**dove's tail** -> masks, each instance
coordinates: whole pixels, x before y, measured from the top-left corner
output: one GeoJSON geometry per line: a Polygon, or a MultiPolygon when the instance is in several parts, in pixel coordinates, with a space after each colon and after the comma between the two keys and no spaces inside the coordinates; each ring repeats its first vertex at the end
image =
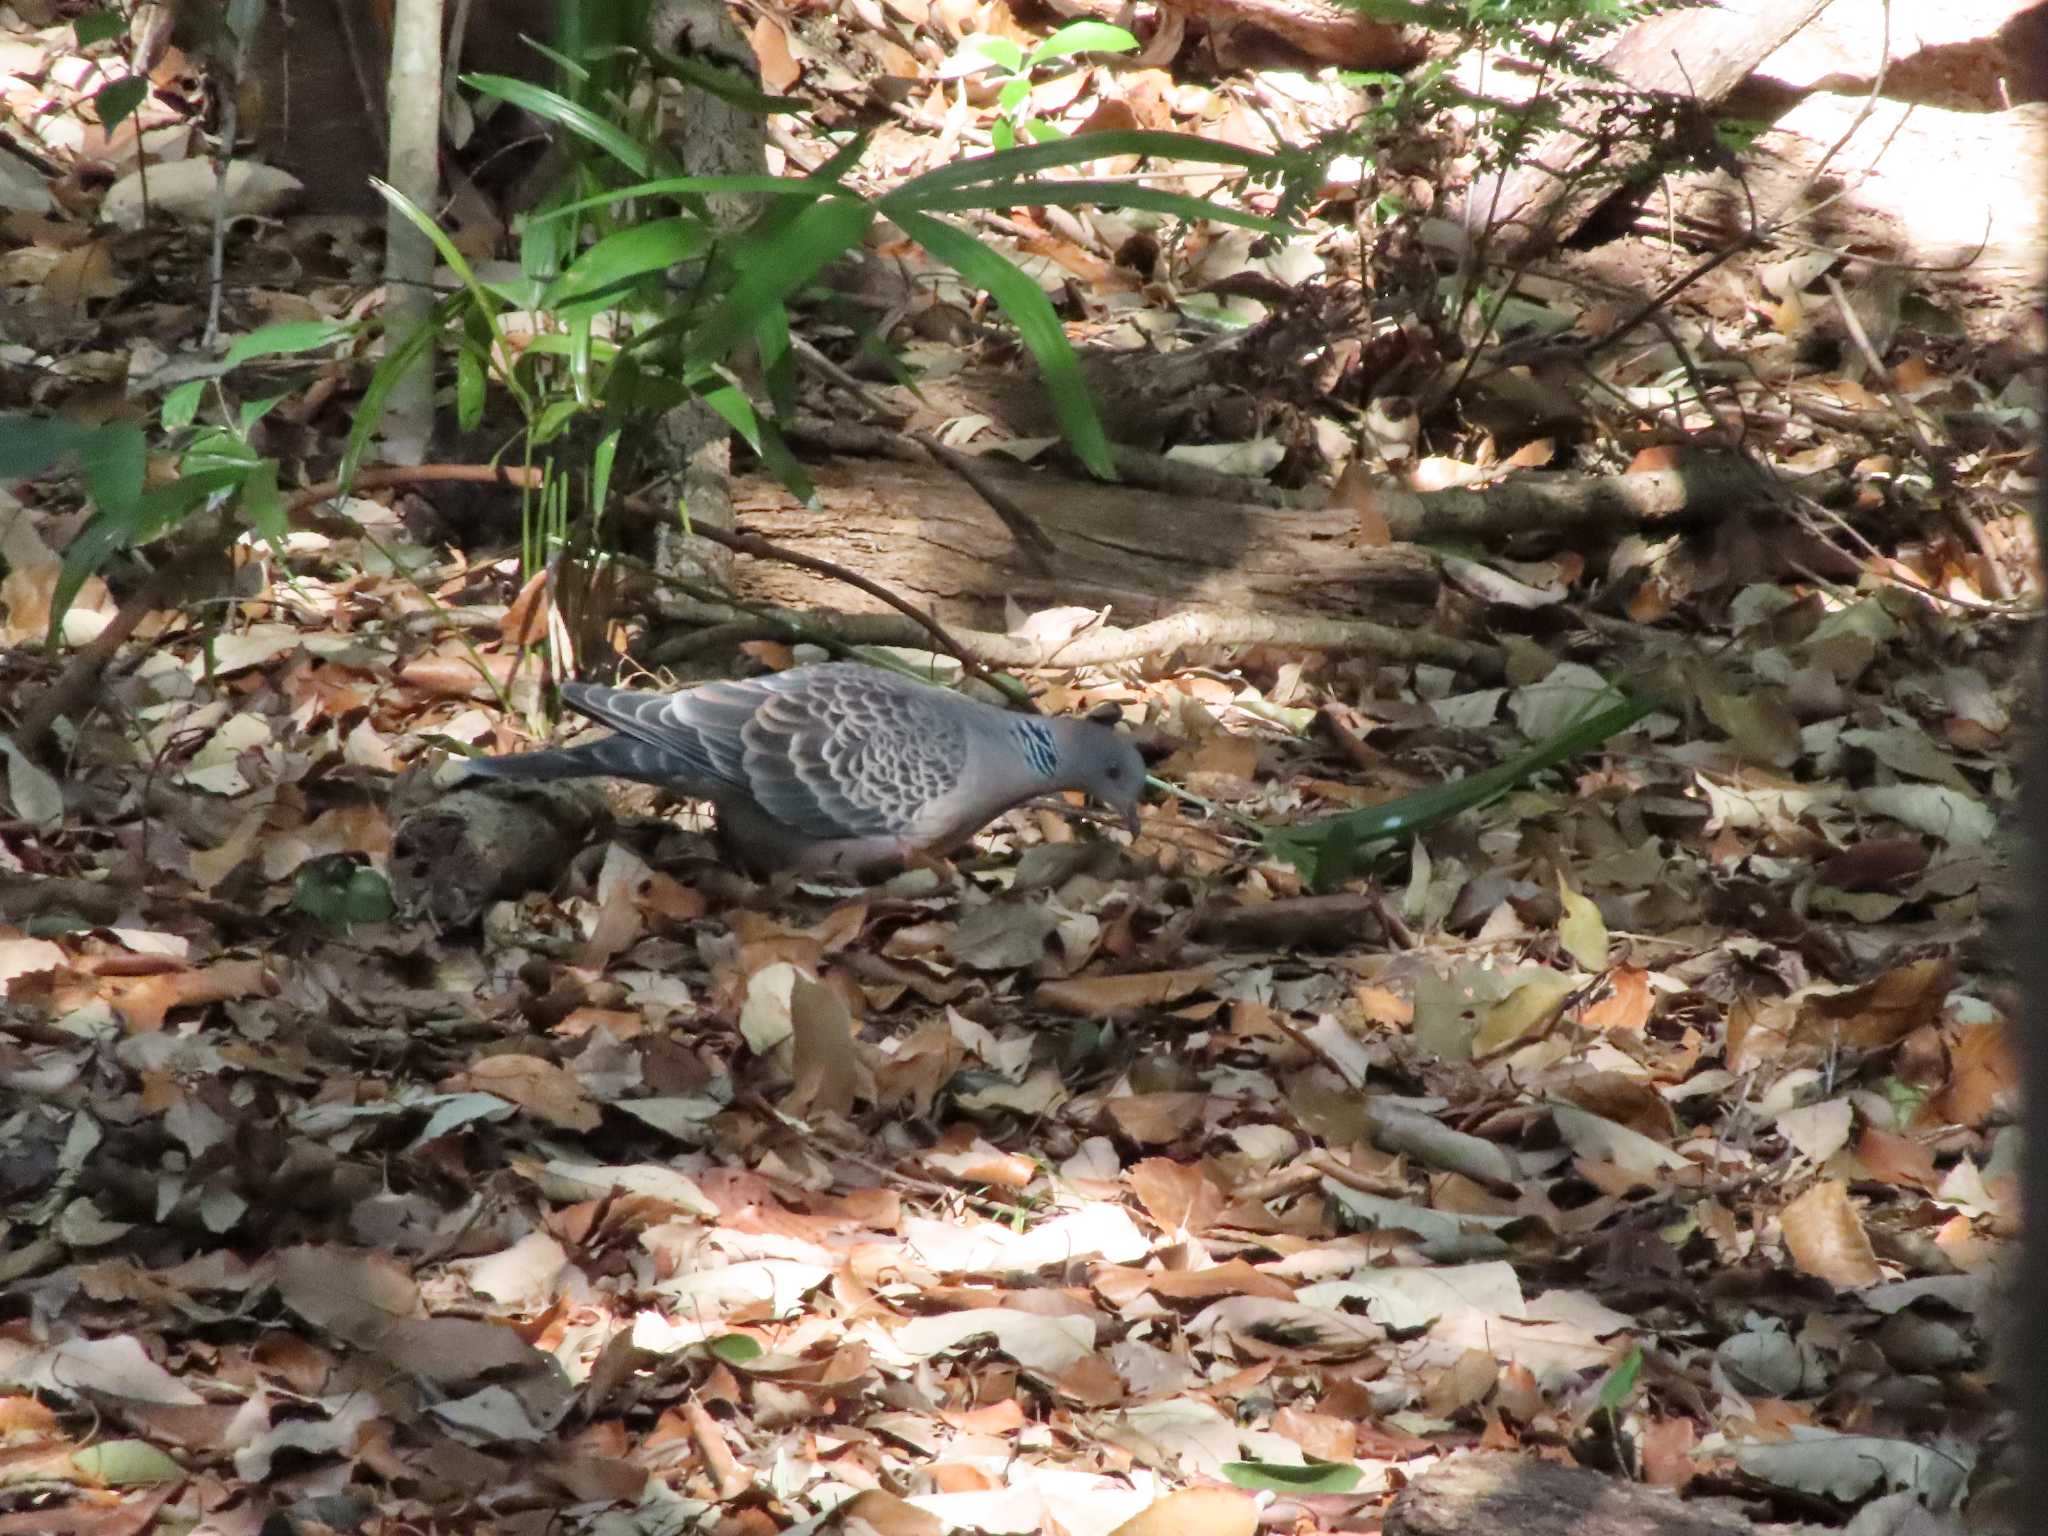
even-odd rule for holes
{"type": "Polygon", "coordinates": [[[573,777],[612,776],[668,787],[677,787],[676,763],[663,752],[627,737],[615,736],[587,743],[514,755],[468,759],[464,779],[489,778],[528,781],[542,781],[573,777]]]}

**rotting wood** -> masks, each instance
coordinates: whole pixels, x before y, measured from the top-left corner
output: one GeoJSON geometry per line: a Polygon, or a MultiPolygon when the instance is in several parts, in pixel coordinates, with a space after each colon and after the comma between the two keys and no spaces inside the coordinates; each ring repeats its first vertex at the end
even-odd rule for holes
{"type": "Polygon", "coordinates": [[[1307,949],[1335,950],[1381,944],[1385,938],[1384,924],[1380,920],[1380,898],[1375,894],[1348,892],[1208,908],[1197,921],[1194,933],[1200,942],[1221,946],[1225,951],[1307,949]]]}
{"type": "MultiPolygon", "coordinates": [[[[735,485],[735,503],[746,529],[792,549],[862,572],[954,627],[1006,630],[1011,603],[1028,610],[1053,606],[1108,607],[1117,623],[1154,621],[1189,607],[1269,614],[1380,616],[1392,605],[1419,617],[1435,600],[1439,581],[1425,552],[1359,544],[1353,514],[1338,510],[1275,511],[1232,502],[1035,476],[988,462],[988,473],[1049,537],[1056,548],[1048,570],[1036,570],[982,499],[949,473],[927,465],[868,461],[821,464],[812,471],[823,509],[805,508],[779,484],[756,475],[735,485]]],[[[784,608],[867,607],[824,590],[816,577],[759,561],[735,571],[739,597],[784,608]]]]}
{"type": "Polygon", "coordinates": [[[459,788],[398,819],[389,867],[393,896],[401,911],[455,928],[474,923],[493,900],[551,884],[606,815],[606,802],[595,787],[580,782],[521,785],[514,791],[459,788]]]}
{"type": "MultiPolygon", "coordinates": [[[[859,571],[955,628],[1008,629],[1010,607],[1107,606],[1115,623],[1148,622],[1189,610],[1308,617],[1383,615],[1391,604],[1418,613],[1435,600],[1439,582],[1434,559],[1414,541],[1447,538],[1499,539],[1534,532],[1584,536],[1702,524],[1773,500],[1779,487],[1739,455],[1710,453],[1679,468],[1609,476],[1523,472],[1486,487],[1414,492],[1387,478],[1369,488],[1397,543],[1363,543],[1351,510],[1256,507],[1237,502],[1035,476],[984,461],[1003,488],[1050,536],[1056,549],[1048,570],[1019,555],[997,517],[953,478],[925,466],[876,461],[819,465],[814,472],[823,512],[803,508],[780,486],[759,476],[742,479],[734,497],[748,530],[795,551],[859,571]]],[[[749,562],[734,575],[739,598],[791,610],[821,607],[864,611],[802,572],[749,562]]],[[[1802,482],[1804,494],[1821,494],[1826,488],[1802,482]]]]}
{"type": "Polygon", "coordinates": [[[1558,1466],[1524,1454],[1489,1452],[1449,1458],[1415,1479],[1395,1497],[1384,1522],[1385,1536],[1464,1536],[1481,1531],[1513,1532],[1517,1536],[1758,1536],[1759,1528],[1736,1509],[1684,1502],[1668,1490],[1643,1486],[1579,1467],[1558,1466]]]}

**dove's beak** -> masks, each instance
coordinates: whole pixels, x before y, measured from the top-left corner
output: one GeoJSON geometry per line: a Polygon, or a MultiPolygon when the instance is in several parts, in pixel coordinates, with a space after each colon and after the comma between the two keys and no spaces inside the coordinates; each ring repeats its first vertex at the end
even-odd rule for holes
{"type": "Polygon", "coordinates": [[[1124,825],[1133,837],[1137,836],[1141,829],[1140,809],[1138,803],[1134,801],[1124,809],[1123,817],[1124,825]]]}

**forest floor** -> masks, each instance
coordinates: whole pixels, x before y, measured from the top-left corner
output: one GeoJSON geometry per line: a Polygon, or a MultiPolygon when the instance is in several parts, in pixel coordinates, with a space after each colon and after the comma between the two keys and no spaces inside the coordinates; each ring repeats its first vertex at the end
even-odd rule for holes
{"type": "MultiPolygon", "coordinates": [[[[1731,506],[1684,535],[1649,528],[1589,549],[1430,547],[1437,597],[1397,621],[1483,643],[1495,672],[1289,643],[1199,645],[1033,676],[1044,710],[1118,705],[1158,775],[1209,803],[1153,797],[1135,839],[1045,806],[1011,812],[954,863],[867,888],[752,886],[721,867],[687,812],[620,816],[537,889],[456,927],[389,908],[393,842],[441,747],[518,748],[547,729],[515,513],[401,486],[237,551],[230,589],[154,613],[45,761],[7,748],[0,853],[0,1534],[811,1531],[1169,1536],[1606,1528],[1516,1480],[1571,1468],[1641,1531],[1993,1529],[2010,1472],[1994,1368],[2001,1271],[2017,1222],[2013,987],[1991,923],[2003,904],[2033,591],[2031,400],[2014,358],[1889,294],[1878,371],[1852,336],[1820,345],[1821,270],[1790,291],[1760,255],[1725,265],[1712,304],[1670,311],[1689,345],[1709,335],[1758,393],[1686,416],[1687,368],[1637,353],[1602,382],[1648,412],[1616,427],[1600,408],[1445,410],[1380,468],[1420,490],[1481,486],[1550,468],[1657,471],[1694,435],[1835,489],[1789,518],[1731,506]],[[1319,890],[1259,832],[1394,798],[1513,759],[1618,680],[1660,703],[1632,730],[1319,890]],[[1468,1463],[1498,1480],[1482,1497],[1449,1480],[1468,1463]]],[[[8,407],[151,422],[177,360],[203,355],[204,236],[97,228],[89,179],[67,171],[46,209],[6,215],[8,407]]],[[[1131,268],[1125,224],[1037,209],[987,233],[1047,262],[1086,340],[1164,339],[1191,306],[1256,325],[1287,287],[1330,287],[1361,246],[1333,220],[1275,252],[1211,230],[1131,268]]],[[[855,91],[884,48],[907,92],[865,170],[879,182],[986,142],[995,106],[933,76],[945,28],[848,7],[838,56],[811,30],[754,34],[772,89],[855,91]]],[[[1168,62],[1044,81],[1030,111],[1072,127],[1099,112],[1251,139],[1318,126],[1300,76],[1178,79],[1168,62]]],[[[0,495],[0,716],[16,717],[65,661],[43,647],[63,555],[89,510],[60,476],[0,495]]],[[[228,330],[350,314],[375,276],[345,219],[290,213],[231,244],[228,330]]],[[[1365,397],[1319,404],[1300,381],[1263,416],[1211,411],[1190,463],[1320,485],[1311,448],[1357,438],[1365,397]]],[[[282,395],[259,437],[294,485],[331,475],[366,368],[344,348],[232,396],[282,395]]],[[[901,427],[981,450],[1008,433],[948,382],[1009,358],[972,326],[905,346],[928,390],[875,381],[901,427]]],[[[68,25],[13,37],[45,91],[84,93],[68,25]]],[[[1102,615],[1062,605],[979,621],[1058,644],[1102,615]]],[[[75,647],[112,619],[124,580],[88,579],[63,629],[75,647]]],[[[810,652],[760,639],[726,664],[782,667],[810,652]]]]}

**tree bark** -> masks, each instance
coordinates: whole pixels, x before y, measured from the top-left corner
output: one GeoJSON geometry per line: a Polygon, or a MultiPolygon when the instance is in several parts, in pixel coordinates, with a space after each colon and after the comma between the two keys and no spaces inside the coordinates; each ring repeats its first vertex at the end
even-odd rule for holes
{"type": "MultiPolygon", "coordinates": [[[[665,467],[678,478],[681,504],[688,521],[731,531],[734,525],[731,485],[730,426],[703,401],[691,398],[666,413],[659,428],[665,467]]],[[[694,86],[684,88],[678,148],[685,175],[715,177],[766,174],[765,132],[761,116],[694,86]]],[[[758,76],[750,43],[733,22],[722,0],[659,0],[648,24],[655,45],[666,50],[700,55],[719,65],[740,62],[758,76]]],[[[664,573],[721,586],[731,578],[732,555],[715,544],[688,536],[678,521],[656,531],[655,560],[664,573]]],[[[712,197],[706,205],[721,233],[735,232],[753,216],[758,198],[712,197]]]]}

